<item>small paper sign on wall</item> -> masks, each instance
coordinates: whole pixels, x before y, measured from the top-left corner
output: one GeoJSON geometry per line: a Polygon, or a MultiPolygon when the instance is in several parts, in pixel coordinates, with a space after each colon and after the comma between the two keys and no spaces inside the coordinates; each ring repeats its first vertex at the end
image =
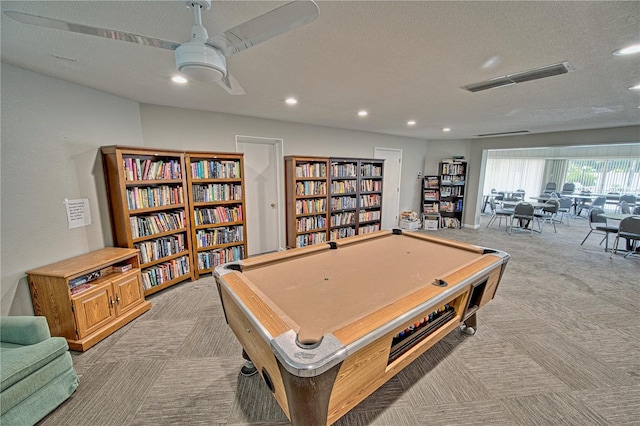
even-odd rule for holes
{"type": "Polygon", "coordinates": [[[91,218],[89,204],[89,200],[86,198],[82,199],[71,200],[65,199],[64,204],[65,202],[66,208],[69,228],[75,228],[83,226],[91,225],[91,218]]]}

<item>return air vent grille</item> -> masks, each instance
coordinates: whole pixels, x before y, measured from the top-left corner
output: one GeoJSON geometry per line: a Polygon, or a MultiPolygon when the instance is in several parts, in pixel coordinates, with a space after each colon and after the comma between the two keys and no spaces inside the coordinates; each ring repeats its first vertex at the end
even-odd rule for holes
{"type": "Polygon", "coordinates": [[[573,67],[567,62],[563,62],[556,64],[550,65],[526,71],[510,74],[485,81],[462,86],[462,88],[472,92],[476,92],[486,90],[493,88],[506,86],[529,81],[563,74],[574,71],[573,67]]]}
{"type": "Polygon", "coordinates": [[[520,131],[503,132],[497,133],[481,134],[475,136],[481,137],[492,136],[500,136],[513,135],[530,133],[530,131],[526,130],[522,130],[520,131]]]}

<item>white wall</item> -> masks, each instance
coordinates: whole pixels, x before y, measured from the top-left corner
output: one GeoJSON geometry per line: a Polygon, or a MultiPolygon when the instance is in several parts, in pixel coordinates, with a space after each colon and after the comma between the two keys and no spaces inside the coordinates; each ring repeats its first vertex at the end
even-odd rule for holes
{"type": "Polygon", "coordinates": [[[142,145],[142,136],[138,103],[20,69],[6,64],[1,64],[1,116],[2,122],[1,147],[1,252],[0,315],[32,315],[33,311],[26,278],[25,271],[112,244],[99,147],[113,144],[142,145]],[[93,224],[85,227],[68,229],[64,199],[89,198],[93,224]]]}
{"type": "Polygon", "coordinates": [[[426,142],[421,140],[325,127],[270,120],[234,115],[141,104],[141,113],[145,145],[161,148],[206,150],[210,151],[235,152],[235,135],[280,139],[283,139],[283,155],[292,155],[362,157],[374,158],[374,147],[403,149],[403,164],[401,180],[400,210],[420,210],[420,189],[417,172],[422,171],[425,160],[426,142]]]}

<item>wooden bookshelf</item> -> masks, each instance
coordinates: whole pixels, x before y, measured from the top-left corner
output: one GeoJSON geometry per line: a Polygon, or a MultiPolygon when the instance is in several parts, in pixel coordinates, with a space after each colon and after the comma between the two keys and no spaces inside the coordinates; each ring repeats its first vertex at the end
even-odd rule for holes
{"type": "Polygon", "coordinates": [[[332,158],[329,160],[330,168],[329,172],[330,176],[330,232],[329,236],[330,240],[335,240],[355,235],[357,235],[358,227],[359,197],[358,196],[359,186],[358,182],[359,176],[359,167],[357,159],[341,158],[332,158]]]}
{"type": "Polygon", "coordinates": [[[329,218],[328,214],[329,206],[329,162],[328,158],[314,157],[285,156],[286,223],[287,247],[292,248],[301,247],[326,242],[328,238],[329,218]]]}
{"type": "Polygon", "coordinates": [[[358,197],[359,201],[357,229],[358,235],[377,231],[381,229],[382,201],[383,179],[383,174],[384,160],[376,159],[358,159],[358,197]]]}
{"type": "MultiPolygon", "coordinates": [[[[439,226],[440,218],[439,211],[440,213],[440,180],[438,175],[428,175],[423,177],[423,183],[421,188],[422,208],[422,219],[424,224],[424,228],[427,229],[426,221],[435,218],[433,225],[436,230],[439,226]]],[[[429,229],[433,229],[431,226],[429,229]]]]}
{"type": "Polygon", "coordinates": [[[108,146],[101,148],[115,246],[140,249],[141,275],[145,295],[151,294],[187,279],[193,280],[194,274],[186,178],[184,153],[180,151],[151,149],[140,147],[108,146]]]}
{"type": "Polygon", "coordinates": [[[243,154],[230,154],[199,152],[186,152],[187,179],[189,191],[189,215],[191,222],[192,239],[194,251],[195,278],[203,274],[212,272],[215,267],[223,263],[239,260],[245,258],[247,251],[246,215],[245,202],[244,171],[243,154]]]}
{"type": "Polygon", "coordinates": [[[467,164],[465,161],[447,160],[439,163],[440,193],[440,201],[439,205],[441,218],[440,221],[440,226],[444,228],[461,228],[463,221],[463,210],[466,184],[467,164]]]}
{"type": "Polygon", "coordinates": [[[29,284],[35,315],[41,315],[46,317],[52,335],[66,338],[70,349],[78,351],[86,350],[149,309],[151,305],[144,297],[141,280],[141,273],[137,249],[108,247],[93,252],[27,271],[29,284]]]}

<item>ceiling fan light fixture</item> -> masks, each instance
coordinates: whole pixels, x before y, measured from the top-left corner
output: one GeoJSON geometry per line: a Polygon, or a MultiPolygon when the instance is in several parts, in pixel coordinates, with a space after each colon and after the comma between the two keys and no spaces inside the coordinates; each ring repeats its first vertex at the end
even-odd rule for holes
{"type": "Polygon", "coordinates": [[[226,58],[222,54],[212,47],[204,44],[188,42],[182,45],[175,50],[175,56],[177,69],[190,80],[205,82],[217,82],[223,79],[227,75],[226,62],[226,58]]]}
{"type": "Polygon", "coordinates": [[[529,70],[510,74],[498,77],[485,81],[462,86],[462,88],[471,92],[475,92],[487,90],[493,88],[508,86],[516,84],[563,74],[574,71],[573,66],[567,62],[563,62],[529,70]]]}

